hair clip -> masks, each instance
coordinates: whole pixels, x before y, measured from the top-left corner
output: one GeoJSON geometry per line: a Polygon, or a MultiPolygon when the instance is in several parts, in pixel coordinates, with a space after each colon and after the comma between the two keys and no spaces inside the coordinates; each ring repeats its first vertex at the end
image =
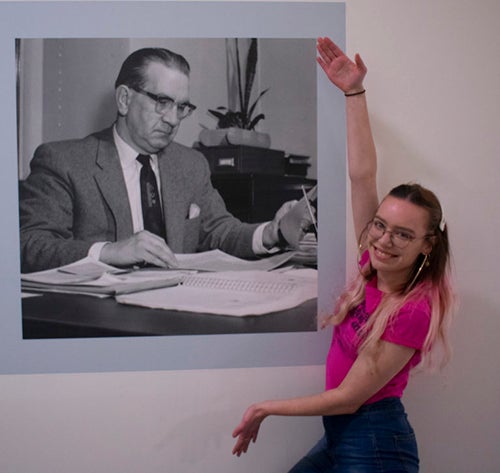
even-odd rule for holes
{"type": "Polygon", "coordinates": [[[444,231],[446,227],[446,222],[443,216],[440,222],[439,227],[439,228],[441,232],[445,232],[444,231]]]}

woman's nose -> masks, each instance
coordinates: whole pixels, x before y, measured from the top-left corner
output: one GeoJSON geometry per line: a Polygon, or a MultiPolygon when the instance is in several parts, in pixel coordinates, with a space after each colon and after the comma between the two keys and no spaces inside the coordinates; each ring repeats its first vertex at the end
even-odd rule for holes
{"type": "Polygon", "coordinates": [[[392,239],[392,235],[390,231],[386,230],[383,234],[379,239],[379,243],[380,242],[387,245],[393,245],[392,239]]]}

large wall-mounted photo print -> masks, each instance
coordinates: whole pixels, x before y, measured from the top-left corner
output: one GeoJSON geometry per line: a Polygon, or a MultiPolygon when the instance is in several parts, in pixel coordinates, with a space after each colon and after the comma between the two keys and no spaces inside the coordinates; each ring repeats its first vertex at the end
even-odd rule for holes
{"type": "Polygon", "coordinates": [[[312,331],[317,329],[317,133],[315,39],[202,38],[197,39],[21,39],[17,40],[20,195],[20,226],[23,338],[42,338],[312,331]]]}
{"type": "Polygon", "coordinates": [[[321,317],[329,312],[345,281],[345,98],[330,87],[316,64],[316,38],[327,35],[345,47],[345,7],[344,3],[302,2],[1,2],[0,17],[7,20],[0,31],[0,53],[6,60],[0,65],[1,137],[6,157],[0,183],[4,229],[2,289],[4,315],[0,320],[0,373],[16,373],[196,369],[322,364],[331,329],[321,330],[321,317]]]}

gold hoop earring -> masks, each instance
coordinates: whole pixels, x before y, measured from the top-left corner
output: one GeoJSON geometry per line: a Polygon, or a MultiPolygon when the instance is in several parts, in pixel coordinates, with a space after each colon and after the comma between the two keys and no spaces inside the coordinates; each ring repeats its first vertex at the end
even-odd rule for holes
{"type": "Polygon", "coordinates": [[[359,239],[358,248],[358,256],[357,261],[358,271],[365,279],[369,279],[375,272],[371,263],[371,261],[368,257],[368,268],[366,268],[367,264],[361,265],[361,260],[364,253],[368,250],[367,238],[368,228],[368,224],[362,231],[359,239]]]}
{"type": "Polygon", "coordinates": [[[360,261],[363,254],[366,249],[366,248],[363,247],[362,243],[360,243],[359,242],[358,247],[357,257],[358,265],[360,261]]]}
{"type": "Polygon", "coordinates": [[[430,264],[429,260],[430,256],[430,252],[429,254],[424,254],[424,257],[415,275],[410,283],[407,287],[406,293],[407,292],[412,289],[424,267],[428,267],[430,264]]]}
{"type": "Polygon", "coordinates": [[[362,276],[363,274],[363,266],[361,263],[362,256],[364,251],[363,246],[361,243],[358,246],[357,265],[358,271],[362,276]]]}

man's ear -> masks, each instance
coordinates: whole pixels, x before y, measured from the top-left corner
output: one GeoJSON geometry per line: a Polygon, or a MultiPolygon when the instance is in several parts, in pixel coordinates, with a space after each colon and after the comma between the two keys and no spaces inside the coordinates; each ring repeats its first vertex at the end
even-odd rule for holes
{"type": "Polygon", "coordinates": [[[130,89],[125,85],[119,85],[115,91],[115,98],[117,106],[118,114],[123,116],[127,115],[131,97],[130,89]]]}

